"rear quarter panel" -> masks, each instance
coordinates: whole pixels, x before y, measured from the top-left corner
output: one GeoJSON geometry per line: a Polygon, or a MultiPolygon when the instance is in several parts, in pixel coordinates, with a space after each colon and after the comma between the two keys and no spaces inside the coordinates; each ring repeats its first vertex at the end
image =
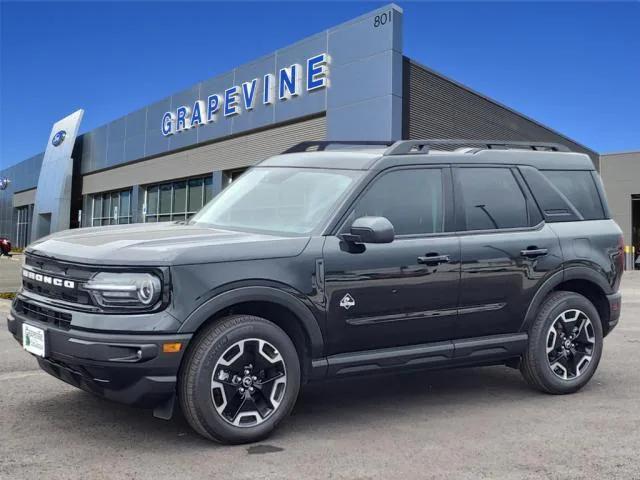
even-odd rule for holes
{"type": "Polygon", "coordinates": [[[603,277],[610,288],[610,293],[617,291],[619,287],[623,269],[623,253],[620,247],[620,237],[622,232],[618,225],[611,219],[605,220],[595,220],[574,222],[556,223],[549,224],[558,236],[565,261],[564,266],[565,271],[573,267],[587,267],[593,269],[603,277]]]}

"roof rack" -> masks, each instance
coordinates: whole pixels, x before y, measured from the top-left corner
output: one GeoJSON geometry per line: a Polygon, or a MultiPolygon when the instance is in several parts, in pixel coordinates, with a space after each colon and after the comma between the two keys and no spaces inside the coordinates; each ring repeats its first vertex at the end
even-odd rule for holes
{"type": "Polygon", "coordinates": [[[297,144],[284,151],[283,154],[304,152],[311,151],[324,151],[333,145],[342,146],[361,147],[364,149],[374,146],[383,147],[390,147],[399,142],[389,141],[341,141],[305,141],[297,144]]]}
{"type": "Polygon", "coordinates": [[[516,149],[523,149],[539,151],[547,151],[568,152],[572,151],[566,146],[558,143],[537,142],[492,140],[460,139],[425,139],[423,140],[405,140],[397,141],[385,151],[384,155],[399,155],[415,153],[428,153],[432,146],[462,146],[475,147],[481,149],[497,149],[501,150],[516,149]]]}

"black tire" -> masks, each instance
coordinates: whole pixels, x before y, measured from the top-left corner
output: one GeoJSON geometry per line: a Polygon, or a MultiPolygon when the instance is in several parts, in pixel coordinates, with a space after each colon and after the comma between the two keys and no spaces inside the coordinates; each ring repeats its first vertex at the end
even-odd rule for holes
{"type": "Polygon", "coordinates": [[[601,357],[603,344],[603,334],[601,321],[597,310],[591,302],[583,296],[574,292],[558,291],[549,295],[542,304],[536,317],[529,330],[528,345],[521,362],[520,369],[526,381],[533,387],[546,393],[555,394],[567,394],[575,392],[587,384],[595,372],[601,357]],[[555,358],[550,359],[547,350],[547,342],[554,337],[549,333],[552,326],[563,312],[579,310],[587,316],[593,328],[590,329],[592,342],[590,361],[578,375],[572,378],[562,378],[552,370],[551,363],[555,358]]]}
{"type": "MultiPolygon", "coordinates": [[[[275,324],[262,318],[248,315],[236,315],[224,318],[205,327],[194,339],[187,353],[179,374],[178,385],[179,402],[185,417],[194,430],[206,438],[220,443],[239,444],[259,441],[267,437],[290,412],[296,401],[300,386],[300,363],[295,347],[286,333],[275,324]],[[238,426],[231,424],[231,418],[218,411],[214,402],[216,388],[212,386],[214,368],[231,368],[219,364],[226,351],[228,356],[237,343],[248,342],[242,345],[250,345],[256,339],[268,342],[274,349],[275,355],[279,355],[278,365],[284,364],[286,384],[279,389],[280,401],[266,417],[255,417],[256,422],[261,421],[259,424],[238,426]]],[[[247,388],[247,393],[239,394],[241,399],[249,393],[247,388]]],[[[261,390],[253,395],[261,395],[261,390]]],[[[259,389],[257,382],[254,391],[259,389]]],[[[239,390],[242,384],[237,384],[239,390]]]]}

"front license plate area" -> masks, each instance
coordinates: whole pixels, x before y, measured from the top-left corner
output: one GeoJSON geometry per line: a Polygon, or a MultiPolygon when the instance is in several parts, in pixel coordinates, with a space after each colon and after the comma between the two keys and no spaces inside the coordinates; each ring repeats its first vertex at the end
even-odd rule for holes
{"type": "Polygon", "coordinates": [[[46,357],[46,347],[45,330],[25,323],[22,323],[22,334],[23,348],[27,351],[35,355],[42,357],[46,357]]]}

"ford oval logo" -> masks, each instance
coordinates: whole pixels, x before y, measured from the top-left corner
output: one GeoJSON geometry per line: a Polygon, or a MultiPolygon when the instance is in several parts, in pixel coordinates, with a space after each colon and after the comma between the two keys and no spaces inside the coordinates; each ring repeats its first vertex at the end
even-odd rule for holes
{"type": "Polygon", "coordinates": [[[52,140],[52,145],[56,147],[60,145],[64,140],[66,136],[66,132],[65,130],[61,130],[55,134],[52,140]]]}
{"type": "Polygon", "coordinates": [[[0,190],[5,190],[8,186],[10,182],[10,181],[8,178],[4,177],[0,177],[0,190]]]}

